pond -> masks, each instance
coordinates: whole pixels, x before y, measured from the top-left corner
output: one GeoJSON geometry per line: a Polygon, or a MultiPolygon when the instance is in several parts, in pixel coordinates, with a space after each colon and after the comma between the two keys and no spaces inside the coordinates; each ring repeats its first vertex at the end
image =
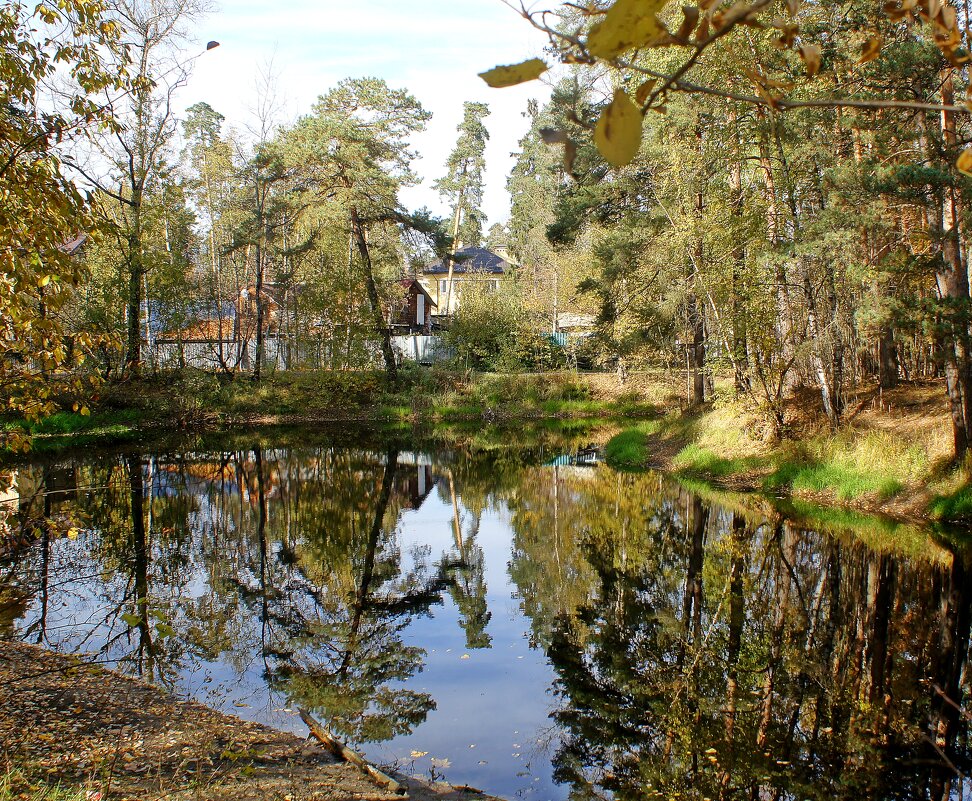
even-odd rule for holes
{"type": "Polygon", "coordinates": [[[969,721],[970,554],[932,539],[908,557],[843,529],[815,530],[758,501],[700,496],[660,475],[615,473],[577,440],[525,446],[516,433],[489,447],[388,443],[371,436],[367,447],[319,433],[131,452],[92,452],[17,465],[15,487],[6,495],[8,533],[29,541],[6,550],[0,560],[0,637],[17,638],[114,666],[233,714],[304,734],[296,708],[304,707],[375,762],[512,798],[971,799],[969,721]]]}

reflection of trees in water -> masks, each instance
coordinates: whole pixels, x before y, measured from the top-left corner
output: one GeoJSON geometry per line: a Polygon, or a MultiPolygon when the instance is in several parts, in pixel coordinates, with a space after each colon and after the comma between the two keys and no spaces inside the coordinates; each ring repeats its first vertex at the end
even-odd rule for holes
{"type": "MultiPolygon", "coordinates": [[[[570,784],[575,798],[676,796],[694,798],[960,798],[957,772],[969,773],[967,678],[970,600],[967,576],[969,554],[957,554],[949,567],[906,563],[824,535],[803,533],[781,520],[752,519],[663,488],[656,478],[620,476],[603,471],[596,481],[572,485],[574,521],[593,580],[589,599],[570,610],[549,594],[529,595],[543,585],[525,586],[525,606],[551,627],[537,636],[548,643],[562,705],[555,716],[565,735],[554,761],[557,780],[570,784]]],[[[521,558],[543,561],[531,569],[514,564],[514,575],[537,577],[556,568],[556,554],[524,545],[534,538],[529,518],[514,515],[521,558]]]]}
{"type": "Polygon", "coordinates": [[[452,524],[455,549],[449,554],[450,572],[449,593],[460,614],[460,624],[466,636],[466,647],[471,649],[490,648],[491,637],[485,630],[491,618],[487,600],[488,588],[485,579],[485,554],[477,542],[485,502],[481,502],[473,507],[471,525],[468,532],[462,533],[463,519],[453,471],[448,469],[446,475],[449,498],[453,512],[452,524]]]}
{"type": "Polygon", "coordinates": [[[424,650],[405,644],[401,634],[411,620],[440,602],[446,583],[443,565],[433,565],[419,554],[412,568],[404,572],[396,528],[401,508],[409,500],[395,491],[398,452],[390,451],[383,455],[329,450],[297,455],[254,448],[250,454],[236,454],[222,465],[229,480],[220,482],[209,502],[216,512],[204,528],[211,590],[196,601],[198,611],[225,621],[223,632],[206,631],[199,641],[223,643],[241,668],[253,657],[262,660],[266,681],[292,701],[324,716],[336,732],[355,741],[387,739],[410,730],[435,706],[431,696],[396,686],[421,670],[424,650]]]}
{"type": "MultiPolygon", "coordinates": [[[[416,616],[427,614],[448,589],[460,606],[470,642],[488,643],[482,551],[471,530],[455,550],[434,561],[427,549],[411,554],[405,570],[397,528],[401,512],[416,502],[408,467],[398,465],[398,452],[375,453],[325,449],[295,453],[257,448],[246,451],[156,459],[133,454],[77,466],[79,483],[100,491],[76,493],[70,513],[89,530],[66,549],[86,549],[56,566],[59,591],[85,595],[67,632],[62,623],[50,642],[66,649],[96,649],[147,677],[168,680],[197,660],[229,662],[240,674],[259,663],[269,686],[327,718],[335,731],[353,740],[382,740],[410,730],[435,706],[431,695],[399,686],[421,669],[425,651],[404,642],[403,631],[416,616]]],[[[37,597],[18,606],[16,616],[33,615],[19,630],[41,638],[45,630],[51,544],[47,540],[24,552],[12,568],[21,586],[35,587],[37,597]]],[[[38,467],[39,498],[49,498],[38,467]]]]}
{"type": "Polygon", "coordinates": [[[28,594],[16,616],[24,619],[17,636],[64,650],[85,652],[116,661],[149,679],[169,684],[174,677],[173,667],[184,653],[180,642],[169,637],[168,619],[175,600],[182,595],[193,570],[185,545],[188,531],[168,525],[171,518],[184,519],[187,513],[176,500],[152,495],[155,459],[131,455],[92,465],[18,467],[19,516],[32,527],[38,538],[33,547],[16,550],[3,561],[4,584],[34,590],[33,604],[28,594]],[[72,543],[80,526],[95,528],[97,536],[84,536],[72,543]],[[80,597],[86,601],[75,615],[63,610],[80,597]],[[156,585],[154,594],[149,592],[150,581],[156,585]]]}
{"type": "MultiPolygon", "coordinates": [[[[556,669],[563,740],[556,758],[557,774],[579,797],[650,797],[649,786],[671,796],[723,798],[942,798],[959,793],[947,763],[969,773],[966,670],[969,642],[968,556],[957,556],[947,567],[901,561],[828,536],[803,533],[783,521],[734,512],[669,489],[659,477],[524,466],[508,454],[452,453],[436,472],[438,493],[453,508],[452,545],[444,554],[402,553],[398,527],[402,511],[417,503],[409,465],[399,464],[397,453],[321,448],[294,451],[259,449],[160,458],[135,454],[76,465],[71,496],[40,493],[32,517],[72,519],[86,531],[74,542],[55,531],[0,567],[33,598],[16,607],[18,636],[104,654],[163,682],[201,660],[228,663],[241,673],[256,665],[270,686],[327,719],[336,732],[352,740],[384,739],[414,727],[434,705],[430,696],[401,688],[422,666],[424,651],[409,644],[403,630],[450,593],[460,612],[469,647],[489,646],[489,614],[480,524],[488,510],[508,509],[515,533],[509,573],[520,589],[534,643],[546,649],[556,669]],[[85,600],[69,630],[59,601],[73,592],[85,600]]],[[[23,486],[55,487],[58,477],[38,466],[23,486]]]]}

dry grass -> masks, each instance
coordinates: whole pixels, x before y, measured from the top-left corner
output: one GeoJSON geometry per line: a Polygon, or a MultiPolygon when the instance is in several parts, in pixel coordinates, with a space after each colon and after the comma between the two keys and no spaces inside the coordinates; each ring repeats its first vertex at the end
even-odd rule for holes
{"type": "MultiPolygon", "coordinates": [[[[834,432],[822,412],[819,393],[807,388],[788,400],[786,410],[787,436],[781,441],[773,441],[763,418],[743,399],[734,399],[724,390],[715,403],[683,415],[672,409],[656,431],[640,430],[641,442],[630,432],[626,444],[629,452],[640,447],[652,465],[737,490],[760,490],[814,502],[909,517],[955,517],[953,506],[972,515],[972,499],[967,472],[951,470],[951,429],[942,382],[923,382],[881,392],[875,387],[862,389],[849,406],[842,426],[834,432]],[[939,503],[938,513],[931,506],[943,497],[956,499],[953,505],[939,503]]],[[[673,382],[668,378],[653,390],[655,398],[672,391],[673,382]]]]}

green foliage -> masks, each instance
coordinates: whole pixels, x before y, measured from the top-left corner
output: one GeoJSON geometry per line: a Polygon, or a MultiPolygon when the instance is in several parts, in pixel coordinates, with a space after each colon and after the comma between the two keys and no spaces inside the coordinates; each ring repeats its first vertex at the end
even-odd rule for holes
{"type": "Polygon", "coordinates": [[[87,203],[75,184],[64,177],[61,167],[61,148],[103,125],[115,129],[115,122],[97,97],[103,92],[118,89],[125,83],[124,69],[115,75],[106,62],[122,53],[120,25],[110,20],[104,3],[69,0],[55,4],[6,3],[0,10],[0,250],[0,384],[2,409],[35,418],[54,410],[50,397],[68,386],[80,390],[79,368],[97,342],[88,331],[67,338],[61,314],[75,287],[86,278],[82,264],[62,248],[68,241],[94,230],[87,203]],[[48,91],[57,80],[57,92],[48,91]]]}
{"type": "Polygon", "coordinates": [[[566,365],[568,355],[565,349],[555,344],[544,328],[545,322],[525,310],[520,296],[508,286],[502,284],[498,292],[490,291],[487,287],[474,284],[463,290],[462,302],[445,334],[446,340],[455,351],[457,362],[476,370],[507,372],[556,369],[566,365]]]}
{"type": "Polygon", "coordinates": [[[459,226],[454,237],[465,246],[477,246],[482,242],[484,215],[481,208],[483,197],[485,164],[485,146],[490,136],[482,120],[490,114],[487,104],[467,101],[463,106],[463,119],[457,128],[459,135],[446,163],[446,175],[435,182],[434,187],[453,208],[453,215],[459,226]]]}
{"type": "Polygon", "coordinates": [[[929,505],[929,513],[932,518],[945,523],[950,522],[966,523],[972,519],[972,486],[965,485],[950,493],[936,496],[929,505]]]}

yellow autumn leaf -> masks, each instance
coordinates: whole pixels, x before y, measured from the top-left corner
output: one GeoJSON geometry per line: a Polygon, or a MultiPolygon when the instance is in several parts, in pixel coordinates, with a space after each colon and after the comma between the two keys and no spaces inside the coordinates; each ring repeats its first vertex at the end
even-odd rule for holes
{"type": "Polygon", "coordinates": [[[40,288],[46,287],[50,283],[52,276],[50,275],[44,275],[37,279],[37,286],[40,288]]]}
{"type": "Polygon", "coordinates": [[[638,88],[636,92],[636,100],[639,105],[644,105],[648,98],[657,81],[656,79],[649,79],[642,83],[638,88]]]}
{"type": "Polygon", "coordinates": [[[799,49],[799,54],[805,65],[807,75],[811,78],[815,76],[819,70],[821,64],[822,54],[821,47],[814,45],[801,45],[799,49]]]}
{"type": "Polygon", "coordinates": [[[858,64],[862,64],[875,59],[880,55],[882,44],[882,36],[876,35],[867,40],[861,48],[861,55],[858,64]]]}
{"type": "Polygon", "coordinates": [[[502,88],[515,85],[536,79],[548,69],[544,61],[538,58],[534,58],[514,65],[497,66],[478,75],[492,88],[502,88]]]}
{"type": "Polygon", "coordinates": [[[957,169],[965,175],[972,176],[972,147],[971,147],[964,150],[957,160],[956,165],[957,169]]]}
{"type": "Polygon", "coordinates": [[[642,137],[642,115],[639,108],[634,104],[623,90],[619,89],[615,91],[612,102],[602,113],[595,127],[594,140],[599,151],[612,166],[617,167],[624,166],[633,160],[639,149],[642,137]]]}
{"type": "Polygon", "coordinates": [[[66,534],[67,538],[73,540],[77,539],[79,533],[79,529],[75,527],[72,527],[67,530],[66,534]]]}
{"type": "Polygon", "coordinates": [[[668,34],[656,16],[667,5],[667,0],[617,0],[608,10],[604,19],[591,28],[587,41],[587,48],[591,55],[609,61],[627,50],[649,46],[668,34]]]}

